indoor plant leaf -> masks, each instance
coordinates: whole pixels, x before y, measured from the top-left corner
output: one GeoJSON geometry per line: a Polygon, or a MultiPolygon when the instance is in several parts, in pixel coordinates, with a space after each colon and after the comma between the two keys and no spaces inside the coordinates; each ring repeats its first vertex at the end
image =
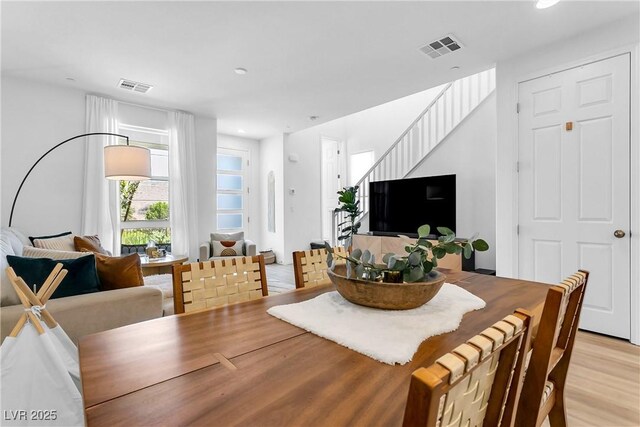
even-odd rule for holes
{"type": "Polygon", "coordinates": [[[409,272],[407,281],[410,282],[415,282],[419,281],[424,277],[424,273],[420,267],[413,267],[415,268],[411,268],[409,272]]]}
{"type": "Polygon", "coordinates": [[[478,239],[472,242],[472,244],[474,249],[478,251],[485,251],[489,249],[489,246],[487,242],[482,239],[478,239]]]}
{"type": "Polygon", "coordinates": [[[455,235],[455,234],[452,230],[447,227],[437,227],[438,232],[446,236],[451,235],[455,235]]]}
{"type": "Polygon", "coordinates": [[[413,266],[417,266],[419,265],[421,261],[421,257],[419,253],[415,252],[413,252],[409,255],[408,260],[409,264],[413,266]]]}
{"type": "Polygon", "coordinates": [[[465,258],[469,259],[471,257],[473,250],[473,248],[471,244],[467,242],[464,246],[464,254],[465,258]]]}
{"type": "Polygon", "coordinates": [[[430,226],[427,224],[423,225],[418,228],[418,236],[421,238],[425,238],[429,236],[430,232],[430,226]]]}

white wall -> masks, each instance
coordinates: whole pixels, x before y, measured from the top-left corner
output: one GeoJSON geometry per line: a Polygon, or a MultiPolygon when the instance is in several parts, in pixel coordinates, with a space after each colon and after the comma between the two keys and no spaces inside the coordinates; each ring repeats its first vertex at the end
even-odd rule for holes
{"type": "Polygon", "coordinates": [[[497,131],[496,104],[496,93],[490,96],[438,146],[428,156],[408,177],[417,177],[456,174],[456,234],[461,237],[470,237],[476,232],[489,243],[490,249],[485,252],[476,252],[475,260],[476,268],[495,269],[496,232],[495,227],[496,210],[495,201],[495,175],[497,131]]]}
{"type": "MultiPolygon", "coordinates": [[[[1,181],[2,225],[8,224],[12,200],[23,177],[34,162],[50,148],[66,139],[85,132],[85,91],[50,85],[2,76],[2,87],[2,170],[1,181]]],[[[23,188],[16,206],[13,224],[29,235],[38,235],[65,231],[80,232],[83,186],[85,139],[79,139],[70,142],[48,155],[34,170],[23,188]]]]}
{"type": "Polygon", "coordinates": [[[217,120],[214,118],[199,116],[195,116],[196,163],[197,170],[196,175],[198,184],[197,193],[198,205],[197,209],[198,227],[198,238],[199,242],[206,242],[210,241],[210,234],[216,230],[216,214],[217,204],[216,200],[217,140],[217,120]]]}
{"type": "Polygon", "coordinates": [[[441,87],[437,87],[316,126],[290,134],[285,139],[284,151],[285,197],[285,262],[290,263],[292,251],[308,249],[311,241],[321,240],[322,235],[321,220],[321,138],[323,136],[345,142],[346,155],[343,160],[345,178],[349,176],[348,169],[349,155],[364,151],[375,150],[376,161],[441,91],[441,87]],[[290,153],[298,156],[298,162],[288,161],[290,153]],[[296,194],[289,193],[292,188],[296,194]]]}
{"type": "Polygon", "coordinates": [[[284,241],[285,237],[284,200],[284,169],[283,165],[284,159],[284,135],[280,134],[260,141],[260,164],[259,168],[260,196],[260,209],[261,213],[260,218],[261,229],[260,236],[261,245],[260,250],[266,250],[270,249],[274,251],[278,263],[284,263],[285,255],[285,246],[284,241]],[[274,171],[275,181],[275,232],[268,231],[268,175],[270,171],[274,171]]]}
{"type": "MultiPolygon", "coordinates": [[[[496,265],[498,275],[516,278],[518,250],[515,229],[517,221],[517,177],[515,166],[517,159],[517,131],[518,121],[516,109],[518,82],[577,65],[596,59],[602,59],[602,54],[617,48],[638,43],[640,30],[637,16],[629,18],[547,47],[497,64],[497,106],[498,128],[497,138],[496,213],[496,265]]],[[[636,85],[634,98],[638,96],[636,85]]],[[[638,144],[637,137],[633,144],[638,144]]],[[[635,74],[637,80],[637,68],[635,74]]]]}
{"type": "Polygon", "coordinates": [[[338,120],[343,120],[347,137],[346,151],[348,155],[373,150],[375,159],[378,160],[392,144],[426,108],[441,91],[444,86],[440,86],[424,91],[396,100],[350,115],[338,120]]]}
{"type": "Polygon", "coordinates": [[[321,141],[322,136],[342,141],[346,141],[345,120],[338,119],[312,128],[290,134],[285,137],[284,150],[285,230],[284,263],[292,263],[292,251],[309,249],[310,242],[320,240],[322,235],[321,216],[321,141]],[[291,162],[288,158],[292,153],[298,156],[298,162],[291,162]],[[296,194],[290,194],[292,189],[296,194]]]}
{"type": "Polygon", "coordinates": [[[263,211],[261,209],[261,187],[260,182],[261,178],[260,167],[260,143],[258,140],[223,134],[218,134],[218,148],[234,149],[247,151],[249,154],[248,180],[250,189],[248,196],[248,213],[250,220],[245,238],[252,240],[257,244],[259,250],[262,250],[262,242],[261,229],[262,221],[261,216],[263,211]]]}

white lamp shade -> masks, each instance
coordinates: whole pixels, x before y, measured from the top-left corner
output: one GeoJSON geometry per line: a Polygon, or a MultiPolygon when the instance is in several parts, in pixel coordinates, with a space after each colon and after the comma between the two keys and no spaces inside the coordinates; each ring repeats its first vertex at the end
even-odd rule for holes
{"type": "Polygon", "coordinates": [[[146,180],[151,177],[151,165],[150,150],[146,148],[142,147],[126,145],[110,145],[104,147],[104,156],[105,178],[113,180],[126,180],[133,181],[146,180]]]}

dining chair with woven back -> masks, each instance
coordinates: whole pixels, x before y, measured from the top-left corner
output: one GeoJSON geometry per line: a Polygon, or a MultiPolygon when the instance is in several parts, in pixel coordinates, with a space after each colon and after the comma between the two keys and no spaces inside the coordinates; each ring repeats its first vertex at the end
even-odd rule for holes
{"type": "MultiPolygon", "coordinates": [[[[327,273],[328,266],[326,262],[327,258],[327,250],[323,248],[303,251],[299,251],[293,252],[293,258],[294,272],[296,288],[300,288],[316,286],[330,283],[330,279],[327,273]]],[[[333,248],[334,252],[343,256],[347,255],[346,248],[339,246],[333,248]]],[[[346,262],[334,256],[334,261],[338,264],[346,262]]]]}
{"type": "Polygon", "coordinates": [[[263,255],[236,257],[228,259],[220,259],[187,264],[177,264],[173,266],[174,307],[176,314],[192,312],[215,307],[257,299],[268,295],[267,282],[263,255]]]}
{"type": "Polygon", "coordinates": [[[416,370],[412,375],[403,423],[404,427],[413,426],[427,427],[480,426],[512,426],[515,418],[518,399],[522,384],[521,380],[524,369],[524,363],[530,340],[532,317],[526,310],[519,309],[513,314],[506,317],[438,359],[432,366],[416,370]]]}
{"type": "Polygon", "coordinates": [[[532,346],[531,358],[526,369],[522,394],[517,413],[517,425],[524,427],[536,427],[541,425],[548,415],[551,427],[567,425],[564,397],[565,384],[578,326],[580,314],[589,275],[587,271],[580,270],[559,284],[550,287],[548,291],[536,336],[532,346]]]}

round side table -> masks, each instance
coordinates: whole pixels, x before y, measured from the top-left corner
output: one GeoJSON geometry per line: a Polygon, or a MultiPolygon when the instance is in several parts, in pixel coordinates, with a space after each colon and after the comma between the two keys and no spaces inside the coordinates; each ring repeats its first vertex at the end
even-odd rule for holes
{"type": "Polygon", "coordinates": [[[181,264],[188,261],[188,257],[184,255],[175,255],[169,254],[166,256],[161,258],[151,259],[143,255],[140,256],[143,276],[147,276],[159,274],[172,274],[172,266],[175,264],[181,264]]]}

